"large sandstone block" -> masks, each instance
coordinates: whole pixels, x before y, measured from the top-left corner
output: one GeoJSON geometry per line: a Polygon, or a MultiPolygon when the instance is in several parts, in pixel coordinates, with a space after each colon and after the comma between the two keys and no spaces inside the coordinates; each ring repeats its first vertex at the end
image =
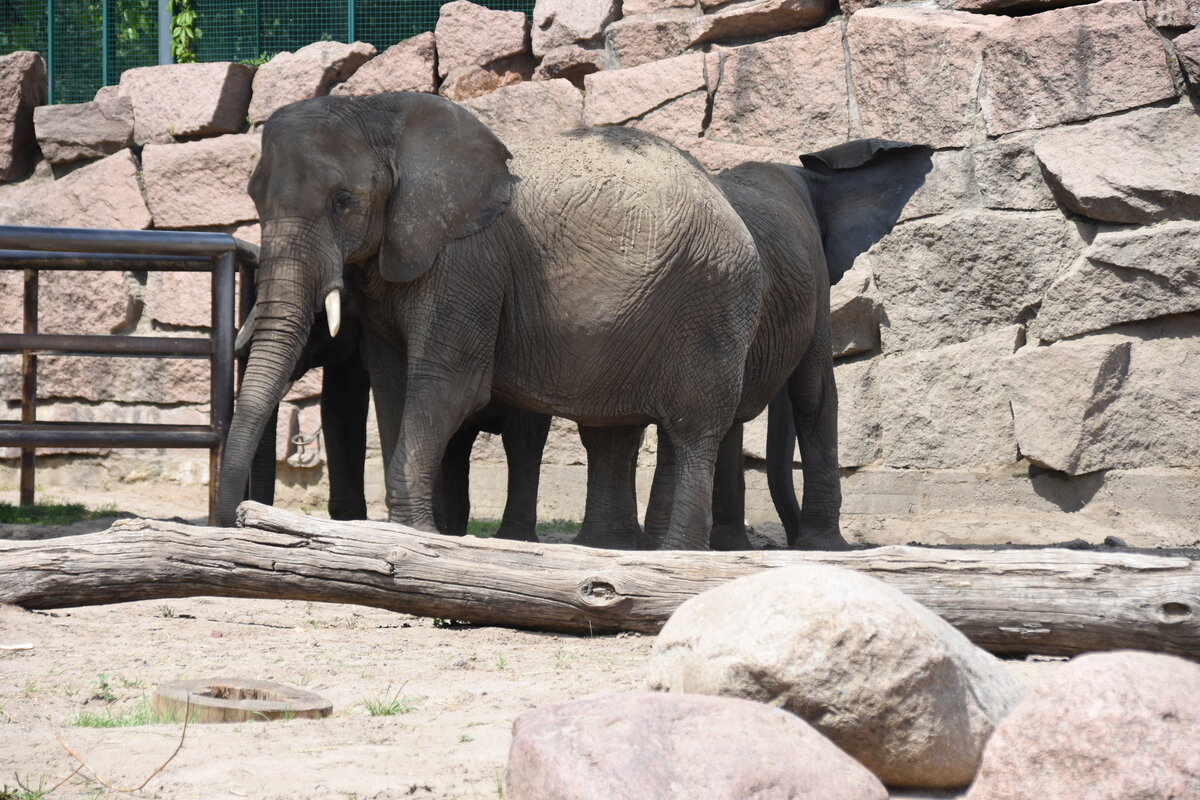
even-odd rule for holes
{"type": "Polygon", "coordinates": [[[628,123],[627,127],[645,130],[660,136],[683,150],[691,152],[701,140],[708,103],[708,95],[706,90],[701,89],[687,94],[645,114],[640,118],[628,123]]]}
{"type": "Polygon", "coordinates": [[[328,41],[319,41],[305,46],[294,52],[281,52],[257,70],[253,82],[253,93],[248,110],[249,118],[256,123],[264,122],[278,109],[288,104],[313,97],[326,95],[335,84],[348,80],[359,68],[377,53],[373,45],[357,41],[350,44],[328,41]]]}
{"type": "Polygon", "coordinates": [[[583,100],[581,92],[565,78],[547,81],[525,82],[501,88],[489,94],[462,102],[463,107],[468,109],[502,139],[511,136],[538,136],[577,129],[582,126],[583,100]]]}
{"type": "Polygon", "coordinates": [[[529,48],[529,25],[524,13],[516,11],[494,11],[466,0],[454,0],[441,6],[439,18],[435,30],[439,74],[444,78],[454,69],[470,66],[483,66],[495,61],[527,52],[529,48]]]}
{"type": "Polygon", "coordinates": [[[1048,287],[1037,318],[1030,325],[1030,334],[1044,341],[1052,341],[1099,330],[1118,324],[1168,315],[1200,311],[1200,222],[1170,222],[1145,228],[1101,232],[1084,252],[1085,257],[1048,287]]]}
{"type": "Polygon", "coordinates": [[[834,4],[830,0],[751,0],[751,2],[733,2],[697,20],[694,32],[694,40],[699,43],[724,39],[780,34],[814,27],[826,21],[834,4]]]}
{"type": "Polygon", "coordinates": [[[1041,133],[1035,131],[1018,133],[978,145],[971,150],[973,173],[983,205],[988,208],[1011,210],[1051,210],[1057,208],[1052,192],[1043,175],[1033,149],[1041,133]]]}
{"type": "Polygon", "coordinates": [[[257,211],[247,191],[249,178],[258,160],[261,148],[261,136],[256,134],[235,134],[192,142],[163,145],[147,145],[143,152],[144,177],[147,197],[156,228],[184,228],[223,225],[257,219],[257,211]]]}
{"type": "Polygon", "coordinates": [[[899,221],[903,222],[980,206],[981,202],[971,161],[973,151],[966,149],[936,150],[932,155],[932,169],[901,211],[899,221]]]}
{"type": "Polygon", "coordinates": [[[532,51],[535,56],[541,57],[555,48],[596,40],[608,25],[621,15],[621,4],[616,0],[537,0],[534,6],[531,31],[532,51]]]}
{"type": "Polygon", "coordinates": [[[543,55],[533,75],[534,80],[552,80],[558,78],[569,80],[582,90],[585,76],[592,73],[613,67],[612,60],[607,50],[597,46],[587,47],[576,45],[565,45],[549,51],[543,55]]]}
{"type": "Polygon", "coordinates": [[[625,691],[547,706],[524,713],[515,721],[504,795],[512,800],[547,800],[551,798],[605,798],[609,800],[636,800],[680,798],[804,798],[808,800],[886,800],[888,793],[874,776],[806,723],[785,711],[738,699],[625,691]]]}
{"type": "Polygon", "coordinates": [[[698,17],[688,12],[671,11],[654,14],[627,17],[611,24],[606,30],[605,38],[607,48],[621,68],[628,68],[668,59],[686,52],[695,40],[694,24],[698,17]]]}
{"type": "Polygon", "coordinates": [[[1157,27],[1165,27],[1184,28],[1194,26],[1200,26],[1200,0],[1147,0],[1147,10],[1151,19],[1157,27]]]}
{"type": "Polygon", "coordinates": [[[47,95],[47,72],[45,63],[38,53],[30,51],[18,51],[0,57],[0,182],[20,180],[30,172],[38,158],[38,154],[33,117],[35,107],[45,104],[47,95]]]}
{"type": "Polygon", "coordinates": [[[245,128],[255,70],[249,66],[233,63],[192,63],[143,67],[126,70],[120,78],[119,93],[133,102],[135,142],[139,144],[150,142],[170,142],[176,137],[209,135],[238,132],[245,128]]]}
{"type": "Polygon", "coordinates": [[[157,322],[172,326],[202,328],[211,327],[211,275],[206,273],[163,272],[152,271],[147,273],[145,289],[145,315],[157,322]]]}
{"type": "Polygon", "coordinates": [[[874,281],[867,262],[863,260],[846,272],[838,283],[833,286],[830,293],[832,350],[834,358],[873,350],[879,347],[880,341],[879,325],[882,311],[874,281]]]}
{"type": "Polygon", "coordinates": [[[1142,110],[1117,117],[1094,120],[1084,125],[1045,133],[1035,145],[1035,153],[1060,204],[1083,216],[1110,222],[1146,223],[1169,219],[1200,219],[1200,118],[1188,102],[1171,108],[1142,110]]]}
{"type": "MultiPolygon", "coordinates": [[[[38,278],[39,333],[110,334],[126,328],[134,311],[126,274],[120,271],[41,271],[38,278]]],[[[24,282],[22,271],[0,269],[0,330],[7,333],[21,331],[23,318],[24,282]]]]}
{"type": "Polygon", "coordinates": [[[1002,376],[1011,402],[1020,451],[1034,463],[1074,475],[1105,469],[1133,469],[1147,467],[1195,466],[1200,463],[1200,440],[1194,435],[1200,422],[1200,397],[1195,390],[1194,365],[1200,357],[1200,319],[1195,314],[1142,323],[1124,333],[1103,334],[1041,347],[1025,347],[1007,362],[1002,376]]]}
{"type": "Polygon", "coordinates": [[[535,68],[533,58],[526,54],[498,60],[485,66],[469,65],[452,69],[439,86],[439,94],[455,102],[461,102],[483,96],[500,88],[517,84],[531,79],[535,68]]]}
{"type": "Polygon", "coordinates": [[[864,9],[851,16],[847,30],[853,80],[863,134],[940,147],[957,147],[971,143],[977,106],[975,87],[979,60],[990,36],[1005,24],[1003,18],[925,8],[889,7],[864,9]]]}
{"type": "Polygon", "coordinates": [[[93,402],[110,401],[114,402],[159,404],[206,403],[211,399],[209,366],[207,361],[198,359],[158,359],[61,356],[39,356],[38,369],[39,397],[76,399],[93,402]]]}
{"type": "Polygon", "coordinates": [[[117,96],[105,100],[65,105],[41,106],[34,110],[34,122],[40,148],[46,159],[56,164],[80,160],[101,158],[132,146],[134,129],[133,104],[127,96],[117,96]]]}
{"type": "Polygon", "coordinates": [[[705,88],[704,55],[696,53],[627,69],[598,72],[585,76],[584,124],[590,126],[620,124],[640,117],[672,100],[705,88]]]}
{"type": "MultiPolygon", "coordinates": [[[[146,424],[177,425],[208,425],[210,420],[206,409],[188,405],[158,406],[146,403],[131,405],[113,402],[90,403],[67,400],[52,400],[40,399],[37,408],[38,422],[146,424]]],[[[37,448],[37,456],[41,456],[61,453],[107,455],[115,451],[111,448],[76,447],[37,448]]],[[[20,448],[0,448],[0,458],[19,458],[20,448]]],[[[0,381],[2,381],[4,369],[0,368],[0,381]]],[[[147,461],[144,451],[138,455],[147,461]]],[[[102,468],[107,472],[109,467],[107,463],[102,468]]]]}
{"type": "Polygon", "coordinates": [[[1018,455],[1012,414],[1002,380],[1001,367],[1018,346],[1022,335],[1021,327],[1015,325],[982,335],[969,341],[932,350],[917,351],[884,358],[880,365],[880,383],[882,431],[882,457],[885,465],[897,467],[938,468],[978,467],[1016,462],[1018,455]]]}
{"type": "Polygon", "coordinates": [[[142,194],[137,175],[139,168],[130,150],[125,150],[75,170],[56,181],[48,181],[14,188],[0,199],[0,224],[130,229],[150,228],[151,218],[142,194]]]}
{"type": "Polygon", "coordinates": [[[1200,86],[1200,28],[1196,28],[1176,38],[1173,43],[1177,52],[1182,70],[1188,81],[1194,86],[1200,86]]]}
{"type": "Polygon", "coordinates": [[[863,256],[872,271],[887,320],[881,330],[884,353],[927,348],[963,341],[1021,320],[1024,311],[1038,302],[1051,282],[1071,265],[1085,246],[1075,226],[1056,212],[1000,212],[981,209],[972,209],[916,221],[897,227],[863,256]]]}
{"type": "Polygon", "coordinates": [[[394,45],[362,65],[347,80],[333,87],[329,94],[366,95],[388,92],[409,91],[433,93],[437,88],[436,55],[434,33],[425,32],[394,45]]]}
{"type": "Polygon", "coordinates": [[[1024,692],[1000,661],[972,644],[947,622],[891,586],[855,572],[820,564],[775,569],[736,580],[687,600],[674,613],[656,638],[647,681],[648,688],[693,694],[712,694],[756,700],[785,709],[805,720],[890,786],[949,788],[967,785],[975,774],[984,745],[995,727],[1024,692]]]}
{"type": "Polygon", "coordinates": [[[1131,800],[1135,798],[1188,798],[1200,796],[1200,666],[1179,657],[1135,651],[1115,651],[1078,656],[1033,688],[998,726],[985,751],[977,779],[965,800],[1008,800],[1034,796],[1042,800],[1131,800]]]}
{"type": "Polygon", "coordinates": [[[882,362],[878,359],[835,364],[835,382],[838,393],[838,454],[839,466],[846,468],[857,468],[877,462],[881,453],[882,433],[881,406],[882,400],[879,384],[879,366],[882,362]]]}
{"type": "Polygon", "coordinates": [[[1140,2],[1104,2],[1059,9],[1014,19],[991,33],[984,55],[984,92],[983,112],[989,134],[993,135],[1075,121],[1145,105],[1176,96],[1162,39],[1145,24],[1140,2]]]}
{"type": "Polygon", "coordinates": [[[813,30],[719,51],[719,76],[714,76],[715,92],[708,137],[738,144],[782,148],[801,153],[822,149],[845,141],[849,134],[849,115],[845,65],[840,24],[832,23],[813,30]]]}

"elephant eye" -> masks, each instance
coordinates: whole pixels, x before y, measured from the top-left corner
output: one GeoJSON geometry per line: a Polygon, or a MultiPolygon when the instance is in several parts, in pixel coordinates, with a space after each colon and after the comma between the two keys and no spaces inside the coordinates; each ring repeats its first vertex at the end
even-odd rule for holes
{"type": "Polygon", "coordinates": [[[353,197],[351,193],[346,191],[340,191],[333,196],[333,207],[339,211],[344,211],[349,208],[353,201],[353,197]]]}

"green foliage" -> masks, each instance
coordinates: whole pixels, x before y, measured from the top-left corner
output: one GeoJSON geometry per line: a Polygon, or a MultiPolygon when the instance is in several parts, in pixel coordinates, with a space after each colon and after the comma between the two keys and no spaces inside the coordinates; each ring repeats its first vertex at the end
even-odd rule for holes
{"type": "Polygon", "coordinates": [[[7,783],[0,785],[0,800],[40,800],[48,795],[49,790],[43,788],[39,785],[39,789],[30,789],[22,785],[20,779],[17,777],[18,786],[14,787],[10,787],[7,783]]]}
{"type": "Polygon", "coordinates": [[[390,684],[387,690],[381,695],[369,698],[364,697],[362,703],[370,716],[391,716],[410,713],[417,709],[408,697],[404,697],[400,694],[407,682],[393,692],[392,694],[390,684]]]}
{"type": "Polygon", "coordinates": [[[90,511],[82,504],[72,503],[38,502],[30,506],[18,506],[5,502],[0,502],[0,523],[9,524],[36,524],[61,525],[119,515],[115,505],[108,505],[90,511]]]}
{"type": "MultiPolygon", "coordinates": [[[[540,534],[564,532],[569,533],[578,533],[581,527],[581,522],[573,520],[555,518],[550,520],[540,521],[536,524],[536,532],[540,534]]],[[[467,521],[467,534],[482,538],[489,538],[495,535],[499,529],[501,521],[493,519],[479,519],[473,518],[467,521]]]]}
{"type": "Polygon", "coordinates": [[[264,51],[257,56],[249,58],[245,58],[238,61],[238,63],[255,67],[261,66],[271,60],[274,56],[264,51]]]}
{"type": "Polygon", "coordinates": [[[116,701],[116,697],[106,674],[98,672],[97,681],[94,687],[94,698],[102,700],[108,703],[112,703],[116,701]]]}
{"type": "Polygon", "coordinates": [[[171,39],[172,57],[176,63],[196,63],[196,42],[203,34],[197,24],[197,16],[196,11],[192,6],[192,0],[172,0],[171,39]]]}

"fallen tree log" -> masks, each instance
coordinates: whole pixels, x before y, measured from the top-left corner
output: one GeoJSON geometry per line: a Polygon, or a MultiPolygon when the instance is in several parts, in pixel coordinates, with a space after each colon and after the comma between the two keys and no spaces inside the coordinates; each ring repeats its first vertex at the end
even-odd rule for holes
{"type": "Polygon", "coordinates": [[[247,502],[239,510],[239,528],[209,528],[149,520],[121,520],[102,533],[34,542],[0,543],[0,602],[38,609],[193,596],[287,599],[362,604],[406,613],[486,624],[567,632],[657,631],[676,607],[691,596],[738,577],[777,566],[818,563],[854,569],[894,585],[945,618],[980,646],[995,653],[1071,655],[1085,651],[1130,648],[1167,652],[1200,660],[1200,564],[1187,558],[1050,549],[1002,550],[944,550],[894,546],[842,553],[758,552],[620,552],[565,545],[448,537],[379,522],[340,522],[311,518],[247,502]]]}

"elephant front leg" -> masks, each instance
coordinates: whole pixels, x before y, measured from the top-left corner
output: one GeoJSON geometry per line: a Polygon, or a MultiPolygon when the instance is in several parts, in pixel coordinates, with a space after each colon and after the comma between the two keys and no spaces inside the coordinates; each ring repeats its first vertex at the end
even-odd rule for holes
{"type": "Polygon", "coordinates": [[[470,459],[473,446],[479,432],[475,426],[468,424],[462,426],[452,437],[446,448],[440,467],[434,490],[435,525],[440,532],[450,535],[461,536],[466,534],[470,515],[470,459]]]}
{"type": "Polygon", "coordinates": [[[645,429],[641,426],[607,427],[592,427],[580,425],[579,432],[587,454],[588,479],[584,520],[579,533],[572,543],[589,546],[622,549],[637,549],[642,536],[637,517],[636,490],[637,453],[645,429]]]}
{"type": "Polygon", "coordinates": [[[331,518],[337,520],[358,520],[367,518],[364,477],[367,442],[366,428],[369,407],[370,379],[359,354],[355,353],[352,357],[341,362],[325,365],[322,376],[322,393],[320,409],[325,441],[327,466],[330,488],[329,513],[331,518]]]}
{"type": "Polygon", "coordinates": [[[667,431],[674,444],[676,471],[669,526],[665,535],[659,543],[659,549],[678,550],[708,550],[712,524],[713,483],[716,459],[726,427],[715,430],[695,431],[667,431]]]}
{"type": "Polygon", "coordinates": [[[644,533],[640,548],[650,550],[657,549],[666,535],[670,522],[676,476],[676,464],[673,444],[660,424],[656,428],[657,453],[655,470],[644,522],[644,533]]]}
{"type": "Polygon", "coordinates": [[[504,411],[501,435],[507,461],[507,497],[501,524],[496,536],[501,538],[536,542],[537,505],[542,457],[551,422],[551,416],[521,409],[509,408],[504,411]]]}
{"type": "Polygon", "coordinates": [[[801,364],[789,379],[787,385],[802,463],[803,485],[799,531],[792,548],[810,550],[847,550],[850,546],[840,533],[840,514],[841,498],[837,440],[838,402],[828,339],[819,337],[809,349],[801,364]]]}

